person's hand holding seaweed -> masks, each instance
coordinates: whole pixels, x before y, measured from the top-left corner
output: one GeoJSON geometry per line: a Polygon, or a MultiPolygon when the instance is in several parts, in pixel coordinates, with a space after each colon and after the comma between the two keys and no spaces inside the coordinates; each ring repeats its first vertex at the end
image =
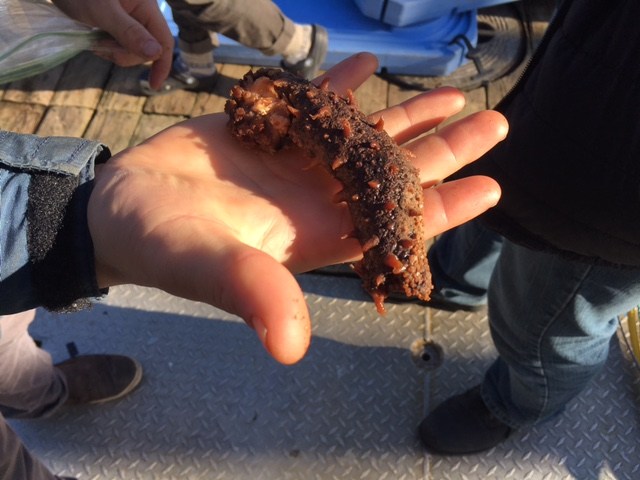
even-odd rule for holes
{"type": "Polygon", "coordinates": [[[108,59],[121,66],[132,66],[152,61],[150,76],[151,86],[157,89],[167,77],[171,68],[174,40],[167,23],[155,0],[53,0],[54,4],[68,16],[78,21],[98,28],[110,34],[113,39],[102,40],[96,51],[98,55],[108,59]]]}

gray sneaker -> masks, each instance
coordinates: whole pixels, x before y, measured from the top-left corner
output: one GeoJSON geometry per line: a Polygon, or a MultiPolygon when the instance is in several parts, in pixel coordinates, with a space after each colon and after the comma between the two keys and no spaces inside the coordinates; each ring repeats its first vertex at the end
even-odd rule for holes
{"type": "Polygon", "coordinates": [[[143,94],[149,96],[154,96],[166,94],[178,90],[186,90],[194,92],[201,92],[210,93],[213,91],[218,78],[218,72],[206,77],[201,77],[193,75],[186,64],[180,58],[178,54],[174,58],[170,74],[157,91],[151,88],[149,81],[149,71],[143,72],[139,79],[140,88],[143,94]]]}
{"type": "Polygon", "coordinates": [[[65,405],[97,404],[115,400],[123,397],[135,389],[142,380],[142,367],[136,359],[121,355],[106,355],[79,355],[55,365],[64,375],[67,383],[68,395],[65,405]]]}
{"type": "Polygon", "coordinates": [[[328,32],[323,26],[312,24],[313,32],[312,37],[312,44],[308,56],[304,59],[294,64],[282,60],[281,67],[285,70],[308,80],[315,78],[326,57],[328,46],[328,32]]]}

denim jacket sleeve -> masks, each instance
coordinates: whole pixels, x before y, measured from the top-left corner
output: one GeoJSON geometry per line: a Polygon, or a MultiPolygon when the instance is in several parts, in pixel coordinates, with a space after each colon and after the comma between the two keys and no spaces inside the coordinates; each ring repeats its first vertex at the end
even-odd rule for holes
{"type": "Polygon", "coordinates": [[[95,162],[104,162],[110,155],[109,150],[98,142],[66,137],[41,137],[14,133],[0,130],[0,314],[15,313],[40,306],[53,310],[76,310],[88,306],[88,298],[105,294],[97,287],[92,244],[87,224],[86,209],[93,182],[95,162]]]}

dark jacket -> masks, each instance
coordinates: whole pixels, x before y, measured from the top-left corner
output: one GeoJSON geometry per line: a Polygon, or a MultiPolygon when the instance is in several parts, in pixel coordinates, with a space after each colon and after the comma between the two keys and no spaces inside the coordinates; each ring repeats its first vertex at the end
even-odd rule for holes
{"type": "Polygon", "coordinates": [[[462,170],[456,177],[480,173],[491,176],[500,183],[503,193],[499,204],[482,217],[490,227],[513,241],[531,248],[563,253],[570,257],[595,262],[640,266],[640,1],[573,0],[563,2],[523,77],[496,108],[505,114],[510,124],[510,132],[506,140],[478,161],[462,170]]]}

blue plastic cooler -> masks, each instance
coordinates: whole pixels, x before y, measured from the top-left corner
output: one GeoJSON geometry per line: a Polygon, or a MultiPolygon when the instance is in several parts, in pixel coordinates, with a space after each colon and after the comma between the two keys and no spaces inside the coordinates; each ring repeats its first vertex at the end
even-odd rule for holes
{"type": "Polygon", "coordinates": [[[512,2],[516,0],[353,0],[364,15],[390,25],[400,27],[417,24],[456,12],[467,12],[494,5],[512,2]]]}
{"type": "MultiPolygon", "coordinates": [[[[296,0],[275,0],[283,12],[295,21],[303,23],[317,23],[323,25],[329,32],[329,50],[323,68],[326,69],[354,53],[368,51],[377,55],[381,68],[392,74],[439,76],[448,75],[467,61],[468,45],[476,45],[478,32],[475,6],[504,3],[510,0],[411,0],[327,0],[312,2],[296,0]]],[[[216,61],[223,63],[234,63],[261,66],[278,66],[281,58],[266,56],[255,50],[243,46],[219,34],[220,45],[215,52],[216,61]]],[[[160,5],[175,35],[177,30],[168,7],[162,0],[160,5]]]]}

